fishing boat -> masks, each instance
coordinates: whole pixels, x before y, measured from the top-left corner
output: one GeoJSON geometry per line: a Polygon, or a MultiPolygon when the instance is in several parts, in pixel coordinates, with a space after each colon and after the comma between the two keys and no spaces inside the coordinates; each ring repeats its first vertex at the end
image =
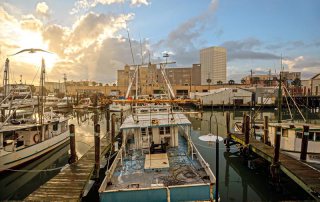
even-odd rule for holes
{"type": "Polygon", "coordinates": [[[41,85],[41,93],[39,107],[38,120],[29,120],[25,119],[21,120],[17,119],[13,119],[16,109],[5,118],[5,120],[0,123],[0,172],[5,171],[25,163],[45,154],[61,145],[67,141],[69,136],[68,127],[68,122],[69,118],[60,115],[54,114],[52,110],[49,112],[44,112],[44,92],[45,66],[44,60],[42,58],[41,75],[40,83],[41,85]]]}
{"type": "Polygon", "coordinates": [[[60,102],[60,99],[58,98],[53,94],[49,93],[47,97],[46,98],[45,103],[45,107],[51,107],[56,108],[58,103],[60,102]]]}
{"type": "MultiPolygon", "coordinates": [[[[172,105],[162,105],[146,104],[143,106],[134,106],[134,113],[126,118],[120,128],[122,135],[121,145],[115,143],[116,156],[112,164],[106,172],[106,175],[99,189],[100,201],[188,201],[213,200],[214,185],[216,181],[215,177],[212,172],[209,165],[203,158],[191,140],[190,136],[191,130],[191,123],[183,113],[173,112],[172,105]]],[[[174,93],[170,91],[172,96],[174,99],[174,93]]],[[[127,92],[130,92],[130,84],[127,92]]],[[[170,89],[170,82],[168,86],[170,89]]]]}
{"type": "Polygon", "coordinates": [[[90,98],[82,98],[77,105],[73,105],[73,109],[87,109],[91,104],[92,106],[92,102],[90,98]]]}
{"type": "Polygon", "coordinates": [[[57,106],[59,109],[64,108],[72,107],[72,98],[70,97],[63,97],[57,104],[57,106]]]}
{"type": "MultiPolygon", "coordinates": [[[[272,123],[268,125],[269,135],[269,140],[272,146],[274,143],[274,139],[276,132],[276,127],[281,127],[281,138],[280,149],[285,152],[289,155],[297,159],[300,159],[301,148],[303,133],[303,124],[299,123],[272,123]]],[[[312,163],[320,164],[320,126],[316,125],[308,124],[309,128],[309,132],[305,135],[308,135],[308,142],[307,157],[306,161],[312,163]]]]}
{"type": "Polygon", "coordinates": [[[131,108],[129,104],[119,103],[114,103],[113,101],[113,103],[109,105],[110,111],[117,112],[123,111],[127,111],[131,109],[129,108],[131,108]]]}
{"type": "Polygon", "coordinates": [[[106,173],[106,176],[99,190],[101,201],[180,201],[209,200],[213,200],[213,189],[215,181],[215,177],[210,169],[209,165],[202,157],[190,139],[191,123],[185,115],[180,113],[172,113],[171,108],[160,106],[156,112],[142,113],[137,113],[128,117],[120,127],[123,135],[122,144],[113,163],[110,168],[106,173]]]}

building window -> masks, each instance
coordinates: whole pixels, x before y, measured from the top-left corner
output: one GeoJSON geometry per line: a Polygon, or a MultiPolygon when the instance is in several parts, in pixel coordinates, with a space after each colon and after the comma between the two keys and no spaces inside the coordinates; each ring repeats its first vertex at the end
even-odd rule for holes
{"type": "Polygon", "coordinates": [[[166,134],[170,134],[170,127],[165,127],[165,132],[166,134]]]}
{"type": "Polygon", "coordinates": [[[145,136],[146,134],[146,128],[141,128],[141,135],[145,136]]]}
{"type": "Polygon", "coordinates": [[[302,132],[296,132],[296,138],[302,139],[302,132]]]}
{"type": "Polygon", "coordinates": [[[282,137],[288,137],[288,130],[287,129],[283,129],[282,132],[282,137]]]}
{"type": "Polygon", "coordinates": [[[315,139],[315,141],[320,141],[320,132],[316,132],[315,139]]]}
{"type": "Polygon", "coordinates": [[[164,127],[159,127],[159,134],[162,135],[164,134],[164,127]]]}

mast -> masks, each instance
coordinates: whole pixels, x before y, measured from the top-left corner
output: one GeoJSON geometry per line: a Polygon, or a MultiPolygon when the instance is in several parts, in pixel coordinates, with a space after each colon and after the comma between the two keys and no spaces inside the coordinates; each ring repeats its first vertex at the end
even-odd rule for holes
{"type": "Polygon", "coordinates": [[[282,112],[281,108],[282,104],[282,67],[283,69],[282,64],[282,53],[281,56],[281,65],[279,77],[279,81],[278,96],[278,123],[281,123],[282,116],[281,118],[282,112]]]}
{"type": "Polygon", "coordinates": [[[39,120],[41,127],[41,139],[44,140],[44,127],[43,123],[44,123],[43,117],[44,113],[44,101],[45,103],[44,95],[44,91],[45,75],[45,62],[43,58],[42,59],[41,71],[40,78],[40,89],[41,89],[39,102],[38,104],[40,105],[39,120]]]}
{"type": "Polygon", "coordinates": [[[9,85],[9,59],[7,58],[5,62],[4,76],[3,79],[4,94],[4,98],[6,98],[9,92],[7,91],[9,91],[8,87],[9,89],[8,83],[9,85]]]}

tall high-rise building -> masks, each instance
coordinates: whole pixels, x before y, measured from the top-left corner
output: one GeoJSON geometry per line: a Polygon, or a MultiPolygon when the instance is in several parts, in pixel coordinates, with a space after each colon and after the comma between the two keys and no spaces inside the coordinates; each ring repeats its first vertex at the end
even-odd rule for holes
{"type": "Polygon", "coordinates": [[[219,81],[223,82],[224,84],[226,81],[226,49],[222,47],[208,47],[210,48],[201,49],[200,52],[201,75],[201,85],[208,85],[208,79],[210,79],[211,83],[210,82],[211,85],[215,84],[219,81]]]}

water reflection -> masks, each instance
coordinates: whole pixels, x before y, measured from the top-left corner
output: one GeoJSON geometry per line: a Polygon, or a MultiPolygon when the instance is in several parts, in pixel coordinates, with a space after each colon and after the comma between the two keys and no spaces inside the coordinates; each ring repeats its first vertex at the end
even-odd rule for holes
{"type": "MultiPolygon", "coordinates": [[[[291,200],[306,200],[311,199],[309,195],[288,178],[285,176],[281,176],[282,183],[281,190],[275,190],[271,183],[269,181],[269,165],[259,158],[255,160],[258,163],[255,169],[248,169],[248,162],[238,155],[238,150],[235,146],[231,147],[230,152],[226,152],[225,144],[219,144],[219,149],[220,153],[219,160],[220,165],[219,167],[220,171],[219,180],[221,201],[268,201],[291,200]]],[[[209,134],[209,129],[210,111],[205,111],[201,116],[191,115],[190,118],[193,127],[192,136],[192,140],[200,152],[210,165],[215,174],[216,155],[215,154],[216,149],[214,144],[209,144],[198,139],[199,136],[209,134]]],[[[226,112],[220,111],[215,111],[213,112],[217,117],[217,124],[213,118],[212,121],[212,130],[215,135],[217,125],[219,128],[219,136],[226,137],[226,132],[225,116],[226,112]]],[[[230,126],[233,126],[234,123],[242,120],[243,112],[245,111],[236,110],[238,111],[230,111],[230,126]]],[[[271,121],[276,119],[275,111],[269,111],[264,111],[258,116],[262,121],[264,116],[269,116],[270,120],[271,121]]],[[[319,122],[319,119],[314,119],[313,122],[319,122]]],[[[247,110],[246,113],[250,113],[247,110]]]]}

